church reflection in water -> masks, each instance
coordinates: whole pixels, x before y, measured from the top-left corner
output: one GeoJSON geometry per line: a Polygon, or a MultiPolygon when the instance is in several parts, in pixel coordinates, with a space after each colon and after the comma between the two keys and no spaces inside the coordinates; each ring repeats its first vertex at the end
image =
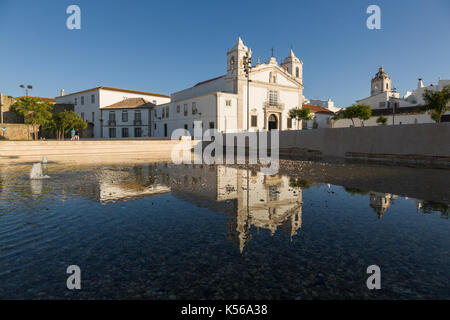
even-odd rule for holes
{"type": "MultiPolygon", "coordinates": [[[[102,167],[97,170],[77,171],[77,177],[60,175],[54,172],[51,179],[46,182],[31,180],[29,193],[35,198],[52,194],[46,187],[54,181],[63,201],[69,196],[88,198],[102,203],[126,201],[130,199],[146,197],[169,193],[175,197],[191,203],[200,208],[207,208],[212,211],[217,212],[227,217],[227,238],[235,244],[241,253],[245,246],[251,239],[253,231],[268,230],[273,236],[279,229],[291,238],[298,234],[302,224],[303,190],[310,187],[312,182],[280,175],[267,176],[257,171],[225,166],[191,165],[175,165],[167,163],[153,163],[144,165],[134,165],[130,167],[116,166],[102,167]]],[[[392,194],[345,187],[345,191],[349,194],[367,197],[370,205],[380,220],[398,196],[392,194]]],[[[442,217],[449,218],[450,206],[436,202],[411,199],[416,202],[417,211],[425,213],[440,212],[442,217]]],[[[0,182],[0,192],[6,192],[5,187],[0,182]]]]}
{"type": "Polygon", "coordinates": [[[289,177],[277,175],[269,176],[256,171],[246,170],[223,166],[207,166],[201,165],[175,166],[168,164],[158,164],[148,166],[138,166],[126,171],[119,171],[110,169],[101,171],[98,175],[99,185],[98,195],[101,202],[120,201],[132,198],[156,195],[169,192],[176,197],[192,203],[199,207],[204,207],[225,215],[228,221],[228,227],[227,238],[236,244],[241,253],[246,244],[251,238],[251,228],[268,229],[273,236],[279,227],[292,238],[302,226],[302,190],[298,187],[290,187],[289,177]]]}

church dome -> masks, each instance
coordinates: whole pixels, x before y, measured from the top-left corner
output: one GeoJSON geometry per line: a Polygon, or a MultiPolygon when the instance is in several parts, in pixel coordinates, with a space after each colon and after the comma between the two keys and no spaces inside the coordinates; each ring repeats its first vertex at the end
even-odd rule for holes
{"type": "Polygon", "coordinates": [[[380,66],[379,71],[378,71],[373,79],[375,80],[380,79],[384,79],[389,78],[388,74],[385,72],[383,66],[380,66]]]}

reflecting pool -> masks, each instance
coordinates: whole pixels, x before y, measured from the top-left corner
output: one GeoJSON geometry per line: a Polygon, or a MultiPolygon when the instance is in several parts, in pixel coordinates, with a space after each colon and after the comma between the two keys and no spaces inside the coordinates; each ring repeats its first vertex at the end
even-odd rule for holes
{"type": "Polygon", "coordinates": [[[44,171],[51,179],[29,180],[30,164],[11,164],[0,169],[0,299],[327,299],[449,299],[450,245],[449,221],[450,185],[447,170],[371,167],[360,165],[342,165],[343,173],[348,179],[336,177],[334,168],[316,167],[315,175],[300,162],[290,162],[287,169],[274,176],[262,175],[256,167],[245,167],[193,165],[175,165],[168,163],[147,163],[69,166],[59,163],[48,163],[44,171]],[[66,268],[75,264],[81,268],[81,290],[68,290],[66,268]],[[381,272],[381,290],[369,290],[366,285],[369,265],[379,265],[381,272]],[[370,178],[345,185],[357,171],[372,173],[370,178]],[[405,177],[425,177],[415,185],[394,175],[400,173],[405,177]],[[394,182],[384,184],[384,176],[394,177],[394,182]],[[428,184],[426,178],[440,183],[428,184]]]}

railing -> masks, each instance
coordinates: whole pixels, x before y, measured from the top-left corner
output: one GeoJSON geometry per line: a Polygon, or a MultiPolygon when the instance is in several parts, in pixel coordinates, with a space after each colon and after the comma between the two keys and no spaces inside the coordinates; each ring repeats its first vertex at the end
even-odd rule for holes
{"type": "Polygon", "coordinates": [[[142,121],[140,120],[134,120],[133,124],[135,125],[133,126],[141,126],[142,125],[142,121]]]}
{"type": "Polygon", "coordinates": [[[116,120],[108,120],[108,126],[116,126],[116,120]]]}

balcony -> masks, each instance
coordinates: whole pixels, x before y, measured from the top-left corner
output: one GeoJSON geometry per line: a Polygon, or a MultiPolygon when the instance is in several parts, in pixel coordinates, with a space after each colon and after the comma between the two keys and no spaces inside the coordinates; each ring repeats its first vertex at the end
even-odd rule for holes
{"type": "Polygon", "coordinates": [[[134,126],[142,126],[142,120],[134,120],[133,123],[134,126]]]}
{"type": "Polygon", "coordinates": [[[108,126],[116,126],[116,120],[108,120],[108,126]]]}
{"type": "Polygon", "coordinates": [[[284,103],[275,102],[271,102],[268,101],[264,102],[264,109],[267,110],[274,110],[283,111],[284,109],[284,103]]]}

